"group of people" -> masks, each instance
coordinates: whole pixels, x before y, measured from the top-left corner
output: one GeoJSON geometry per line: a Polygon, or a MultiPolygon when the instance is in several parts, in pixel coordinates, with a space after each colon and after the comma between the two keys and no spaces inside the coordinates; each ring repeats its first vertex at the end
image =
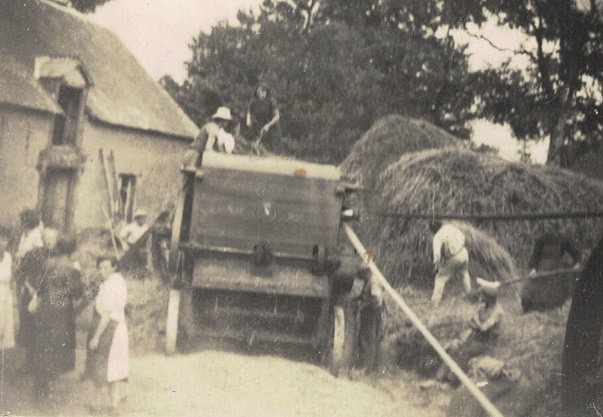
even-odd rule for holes
{"type": "MultiPolygon", "coordinates": [[[[211,116],[211,120],[202,127],[199,133],[184,156],[184,167],[194,169],[200,166],[203,152],[208,151],[231,153],[235,151],[236,142],[233,135],[239,134],[240,125],[232,114],[230,108],[222,106],[211,116]]],[[[279,140],[281,136],[279,123],[280,115],[276,99],[269,88],[264,84],[258,84],[255,89],[253,96],[248,105],[245,121],[246,121],[247,133],[257,152],[261,143],[271,149],[279,140]]]]}
{"type": "MultiPolygon", "coordinates": [[[[59,375],[75,370],[76,348],[76,317],[89,305],[84,293],[81,264],[71,258],[77,247],[75,238],[61,234],[55,229],[44,227],[35,211],[26,209],[21,215],[22,232],[17,248],[10,250],[6,237],[0,238],[0,251],[2,258],[0,267],[0,348],[9,349],[18,345],[25,350],[25,362],[18,374],[22,376],[32,375],[34,380],[33,387],[33,396],[39,406],[43,407],[53,395],[55,383],[59,375]],[[18,308],[18,314],[13,314],[15,304],[18,308]]],[[[99,398],[94,408],[117,407],[121,399],[119,385],[128,378],[129,371],[127,326],[125,320],[125,310],[127,294],[126,284],[118,269],[117,260],[113,257],[100,257],[97,262],[97,268],[103,279],[95,298],[93,323],[89,330],[87,349],[86,368],[82,376],[93,380],[98,387],[109,386],[110,402],[99,398]]]]}
{"type": "MultiPolygon", "coordinates": [[[[544,274],[567,270],[567,255],[572,263],[571,268],[577,271],[580,267],[580,254],[567,239],[552,233],[546,233],[536,240],[529,264],[530,271],[528,280],[522,291],[521,298],[524,313],[534,309],[543,309],[560,306],[572,294],[571,281],[566,276],[538,277],[540,271],[544,274]]],[[[495,346],[500,334],[504,312],[497,300],[501,283],[496,281],[488,281],[478,277],[476,281],[479,297],[479,305],[474,314],[470,319],[466,330],[456,339],[447,344],[445,348],[458,365],[466,372],[469,368],[470,360],[487,353],[495,346]]],[[[462,281],[464,289],[467,294],[471,293],[471,280],[468,269],[469,255],[465,243],[465,237],[462,231],[452,223],[443,224],[439,222],[433,222],[430,226],[433,233],[433,261],[436,274],[431,302],[437,305],[441,301],[446,283],[452,278],[457,277],[462,281]]],[[[436,381],[443,383],[455,383],[459,381],[444,363],[436,372],[436,381]]]]}

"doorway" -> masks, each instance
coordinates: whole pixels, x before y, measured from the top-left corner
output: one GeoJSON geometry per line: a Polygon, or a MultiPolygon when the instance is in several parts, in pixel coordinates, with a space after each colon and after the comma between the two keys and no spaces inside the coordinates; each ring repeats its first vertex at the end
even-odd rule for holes
{"type": "Polygon", "coordinates": [[[44,188],[41,209],[42,219],[45,225],[51,227],[61,230],[69,229],[71,225],[72,201],[72,192],[75,181],[75,170],[71,169],[49,168],[44,178],[44,188]]]}

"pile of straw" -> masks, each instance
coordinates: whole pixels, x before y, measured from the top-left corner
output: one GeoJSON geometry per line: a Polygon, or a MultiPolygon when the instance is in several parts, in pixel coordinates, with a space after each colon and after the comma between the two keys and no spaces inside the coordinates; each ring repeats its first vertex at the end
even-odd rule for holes
{"type": "MultiPolygon", "coordinates": [[[[549,167],[537,167],[505,161],[491,154],[481,154],[458,148],[447,148],[403,155],[398,162],[389,166],[378,179],[373,192],[374,208],[402,213],[495,214],[592,211],[603,210],[603,184],[566,170],[549,167]]],[[[516,277],[513,261],[525,272],[535,239],[546,231],[560,232],[574,242],[586,257],[600,237],[602,220],[594,218],[584,219],[570,219],[472,222],[480,231],[468,225],[462,225],[467,237],[467,247],[470,253],[470,274],[505,281],[516,277]]],[[[364,228],[366,241],[375,248],[377,257],[386,274],[399,283],[432,281],[425,277],[431,276],[432,264],[431,232],[428,226],[429,221],[379,217],[373,212],[364,228]]]]}
{"type": "Polygon", "coordinates": [[[380,174],[391,164],[396,162],[405,154],[424,150],[455,146],[460,143],[455,137],[427,121],[405,117],[398,115],[388,115],[375,122],[372,126],[352,147],[348,156],[339,167],[345,179],[353,183],[361,184],[367,191],[353,194],[347,198],[346,204],[360,211],[360,223],[354,227],[362,240],[373,250],[373,243],[366,241],[368,237],[374,234],[374,223],[369,212],[374,208],[375,184],[380,174]]]}
{"type": "Polygon", "coordinates": [[[458,142],[455,137],[427,121],[395,115],[388,115],[376,121],[368,131],[354,144],[348,156],[342,163],[340,167],[343,174],[350,179],[358,182],[368,189],[372,189],[380,173],[384,171],[388,165],[397,161],[402,155],[423,150],[453,146],[458,142]]]}

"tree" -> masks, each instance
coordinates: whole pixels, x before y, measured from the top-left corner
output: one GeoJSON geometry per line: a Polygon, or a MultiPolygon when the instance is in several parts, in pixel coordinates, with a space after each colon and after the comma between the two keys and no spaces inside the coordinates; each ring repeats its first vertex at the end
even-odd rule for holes
{"type": "Polygon", "coordinates": [[[480,113],[497,122],[506,122],[510,124],[516,137],[520,139],[537,139],[548,136],[550,143],[547,159],[548,163],[561,163],[561,150],[564,145],[574,142],[599,141],[603,132],[603,100],[600,93],[603,89],[603,22],[594,0],[589,1],[589,7],[582,11],[577,9],[573,0],[511,0],[503,2],[492,0],[485,0],[481,4],[504,26],[523,32],[528,40],[516,53],[527,57],[530,65],[524,70],[513,69],[509,62],[499,67],[480,71],[478,87],[480,113]]]}
{"type": "MultiPolygon", "coordinates": [[[[468,137],[467,123],[472,117],[471,108],[474,98],[464,50],[453,43],[451,36],[436,34],[442,21],[436,0],[414,2],[370,0],[304,0],[278,1],[265,0],[258,14],[239,12],[239,24],[235,27],[224,24],[214,26],[209,34],[201,33],[191,42],[192,59],[187,62],[188,78],[181,86],[165,83],[167,90],[195,121],[202,119],[213,111],[204,107],[210,102],[216,105],[218,101],[230,106],[239,115],[243,116],[254,85],[260,80],[270,85],[277,94],[281,116],[281,126],[285,137],[281,148],[272,150],[304,158],[325,162],[339,163],[346,156],[350,147],[379,116],[394,112],[427,119],[464,138],[468,137]],[[207,102],[211,94],[221,99],[207,102]]],[[[455,20],[446,13],[446,19],[455,20]]]]}
{"type": "Polygon", "coordinates": [[[112,0],[51,0],[64,5],[68,5],[83,13],[93,13],[98,5],[100,6],[112,0]]]}

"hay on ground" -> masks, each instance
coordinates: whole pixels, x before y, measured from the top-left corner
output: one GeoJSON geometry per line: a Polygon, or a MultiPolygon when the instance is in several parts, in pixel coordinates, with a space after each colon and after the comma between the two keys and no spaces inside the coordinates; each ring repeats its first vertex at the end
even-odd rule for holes
{"type": "MultiPolygon", "coordinates": [[[[489,154],[481,154],[457,148],[447,148],[405,155],[381,175],[374,190],[375,208],[404,213],[509,214],[552,212],[594,211],[603,209],[603,184],[566,170],[549,167],[538,167],[509,162],[489,154]]],[[[513,277],[514,272],[504,251],[508,251],[521,271],[525,272],[535,239],[546,231],[560,232],[573,242],[584,255],[588,254],[600,237],[602,220],[594,218],[584,219],[570,219],[506,221],[481,221],[472,223],[492,239],[488,239],[481,233],[468,233],[467,245],[472,256],[470,263],[473,274],[485,275],[505,281],[513,277]],[[495,242],[503,248],[496,250],[495,242]]],[[[432,265],[431,233],[426,220],[406,220],[398,218],[385,218],[372,215],[364,229],[368,232],[364,238],[373,248],[380,265],[397,283],[425,281],[425,277],[431,275],[432,265]]]]}

